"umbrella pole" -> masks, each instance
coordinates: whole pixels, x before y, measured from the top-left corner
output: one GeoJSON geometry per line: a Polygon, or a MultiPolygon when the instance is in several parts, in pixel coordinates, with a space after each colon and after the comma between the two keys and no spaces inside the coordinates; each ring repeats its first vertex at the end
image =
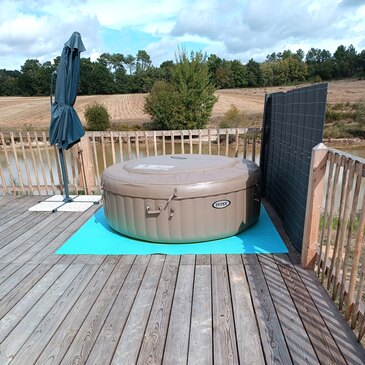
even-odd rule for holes
{"type": "Polygon", "coordinates": [[[61,168],[63,178],[64,186],[65,197],[63,201],[66,203],[74,201],[69,197],[68,186],[67,172],[65,166],[65,162],[63,152],[63,148],[59,149],[59,153],[61,168]]]}

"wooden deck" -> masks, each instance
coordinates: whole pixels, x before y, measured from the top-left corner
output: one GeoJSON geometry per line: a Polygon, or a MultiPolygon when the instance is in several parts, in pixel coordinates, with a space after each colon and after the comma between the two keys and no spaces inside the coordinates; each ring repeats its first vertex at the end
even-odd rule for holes
{"type": "Polygon", "coordinates": [[[0,364],[127,364],[250,364],[365,364],[365,352],[317,279],[311,272],[300,269],[298,254],[289,246],[290,255],[274,255],[94,256],[57,256],[53,252],[95,212],[96,207],[84,213],[51,213],[29,212],[27,208],[36,203],[41,197],[2,197],[0,204],[0,364]]]}

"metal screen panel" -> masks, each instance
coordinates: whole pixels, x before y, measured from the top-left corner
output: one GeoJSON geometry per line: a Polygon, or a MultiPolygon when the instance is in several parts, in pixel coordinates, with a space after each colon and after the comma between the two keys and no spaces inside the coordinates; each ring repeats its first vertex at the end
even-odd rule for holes
{"type": "Polygon", "coordinates": [[[286,93],[276,93],[267,95],[265,102],[262,149],[260,164],[263,174],[263,195],[271,203],[282,220],[284,228],[296,248],[301,250],[303,235],[308,184],[310,168],[311,152],[312,148],[322,141],[326,106],[327,84],[318,84],[316,85],[293,90],[286,93]]]}

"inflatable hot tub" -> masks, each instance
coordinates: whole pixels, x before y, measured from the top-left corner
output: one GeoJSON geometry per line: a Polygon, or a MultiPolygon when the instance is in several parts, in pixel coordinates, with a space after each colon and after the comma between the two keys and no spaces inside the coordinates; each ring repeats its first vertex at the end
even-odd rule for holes
{"type": "Polygon", "coordinates": [[[120,233],[142,240],[165,243],[187,243],[207,241],[235,235],[254,224],[258,218],[260,210],[259,186],[261,177],[259,167],[251,161],[211,155],[166,155],[143,158],[114,165],[106,169],[102,175],[102,181],[105,216],[110,226],[120,233]]]}

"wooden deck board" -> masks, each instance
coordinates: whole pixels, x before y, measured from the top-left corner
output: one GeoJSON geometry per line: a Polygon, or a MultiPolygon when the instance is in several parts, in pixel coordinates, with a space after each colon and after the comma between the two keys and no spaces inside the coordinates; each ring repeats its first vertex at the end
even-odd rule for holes
{"type": "Polygon", "coordinates": [[[72,307],[78,300],[82,292],[88,284],[90,280],[97,270],[97,265],[85,265],[68,287],[35,329],[33,333],[18,352],[14,359],[15,362],[22,363],[34,363],[39,356],[50,339],[62,323],[63,320],[72,307]]]}
{"type": "Polygon", "coordinates": [[[27,211],[29,206],[47,197],[5,197],[0,199],[0,286],[0,364],[25,364],[146,364],[240,364],[364,364],[365,352],[315,276],[297,266],[297,253],[290,247],[289,255],[238,255],[128,256],[54,255],[55,251],[96,211],[97,205],[84,213],[44,213],[27,211]]]}
{"type": "MultiPolygon", "coordinates": [[[[49,231],[61,224],[54,213],[54,215],[46,215],[41,221],[35,221],[33,226],[24,234],[17,237],[10,242],[4,247],[0,249],[0,253],[2,262],[15,262],[20,263],[30,261],[26,259],[22,261],[20,258],[23,253],[27,251],[30,247],[36,243],[49,233],[49,231]]],[[[15,229],[16,225],[11,228],[15,229]]]]}
{"type": "Polygon", "coordinates": [[[32,257],[29,262],[38,263],[49,263],[51,264],[56,262],[59,260],[59,256],[53,253],[81,226],[84,222],[90,218],[97,208],[94,207],[81,214],[79,213],[73,213],[73,219],[71,219],[71,223],[67,219],[67,226],[60,232],[56,238],[51,241],[46,242],[47,244],[32,257]]]}
{"type": "Polygon", "coordinates": [[[122,286],[131,266],[129,266],[122,262],[117,264],[99,296],[95,304],[91,309],[68,350],[60,363],[63,364],[84,363],[86,360],[112,306],[119,291],[122,286]]]}
{"type": "Polygon", "coordinates": [[[256,315],[266,361],[267,364],[281,364],[285,365],[292,364],[292,362],[277,314],[273,303],[260,265],[246,265],[246,270],[254,307],[256,315]]]}
{"type": "Polygon", "coordinates": [[[22,220],[20,224],[10,227],[3,232],[2,233],[2,237],[0,244],[1,249],[5,248],[9,243],[18,238],[26,240],[33,234],[32,229],[35,225],[44,220],[50,213],[46,212],[37,213],[29,212],[29,214],[22,220]],[[16,227],[16,229],[13,228],[16,227]]]}
{"type": "Polygon", "coordinates": [[[289,290],[291,296],[296,306],[298,312],[302,320],[312,344],[321,363],[333,364],[335,363],[340,365],[342,364],[347,364],[342,355],[324,322],[322,317],[315,306],[300,278],[296,271],[291,266],[279,266],[280,271],[289,290]]]}
{"type": "MultiPolygon", "coordinates": [[[[245,364],[255,364],[260,365],[265,363],[263,350],[261,344],[259,331],[256,322],[255,313],[253,307],[247,279],[240,255],[233,255],[239,260],[234,260],[235,264],[229,264],[229,275],[233,307],[238,351],[240,363],[245,364]]],[[[232,260],[227,257],[228,262],[232,262],[232,260]]]]}
{"type": "Polygon", "coordinates": [[[4,210],[6,206],[10,204],[10,205],[18,199],[16,196],[10,195],[8,196],[0,196],[0,208],[1,210],[4,206],[4,210]]]}
{"type": "Polygon", "coordinates": [[[320,283],[314,273],[295,265],[296,270],[302,280],[318,310],[325,321],[328,328],[336,343],[348,364],[360,365],[365,363],[365,353],[364,348],[360,343],[356,341],[356,336],[339,311],[328,294],[325,288],[320,283]]]}
{"type": "MultiPolygon", "coordinates": [[[[21,319],[14,327],[14,319],[8,313],[4,320],[6,320],[10,317],[6,326],[1,326],[0,332],[2,341],[0,345],[0,363],[5,365],[11,362],[14,358],[19,350],[32,334],[45,315],[48,313],[70,284],[80,272],[82,269],[83,265],[70,265],[61,275],[51,287],[46,291],[42,297],[31,309],[26,315],[20,318],[19,313],[15,318],[16,320],[21,319]]],[[[19,362],[20,365],[23,362],[19,362]]]]}
{"type": "Polygon", "coordinates": [[[37,275],[39,271],[38,268],[33,271],[35,275],[29,275],[17,285],[7,294],[1,297],[0,324],[5,323],[10,319],[14,326],[16,325],[15,318],[21,319],[41,297],[61,274],[66,269],[66,265],[55,265],[52,267],[48,266],[43,266],[47,270],[45,274],[41,276],[40,280],[33,280],[33,277],[37,275]],[[9,311],[13,312],[6,317],[5,316],[9,311]]]}
{"type": "Polygon", "coordinates": [[[0,223],[1,225],[15,218],[21,214],[27,213],[29,208],[37,203],[37,202],[45,199],[45,197],[38,197],[32,196],[25,199],[20,198],[16,198],[10,199],[9,204],[4,205],[0,207],[0,223]]]}
{"type": "Polygon", "coordinates": [[[120,338],[113,357],[112,364],[134,364],[136,363],[151,309],[151,303],[153,303],[164,262],[164,258],[153,256],[149,264],[140,287],[137,294],[123,331],[120,338]]]}
{"type": "Polygon", "coordinates": [[[219,364],[237,364],[239,363],[236,338],[235,332],[233,311],[230,292],[227,265],[217,264],[212,266],[212,292],[213,314],[213,346],[214,360],[219,364]]]}
{"type": "Polygon", "coordinates": [[[35,229],[33,236],[29,239],[25,241],[21,241],[21,244],[15,245],[19,242],[13,242],[10,244],[16,246],[11,252],[4,257],[4,260],[11,261],[18,263],[23,263],[31,261],[37,264],[40,263],[32,259],[40,252],[44,252],[44,248],[52,246],[58,238],[70,224],[74,221],[77,216],[73,213],[69,213],[64,215],[63,219],[60,222],[59,217],[52,219],[52,217],[48,217],[33,229],[35,229]],[[36,228],[43,227],[45,228],[40,232],[36,228]]]}
{"type": "MultiPolygon", "coordinates": [[[[197,265],[195,269],[194,288],[191,321],[191,328],[189,342],[188,364],[195,365],[211,364],[213,360],[212,336],[212,323],[211,282],[211,269],[210,265],[197,265]]],[[[207,262],[211,262],[208,254],[204,261],[207,262]]]]}
{"type": "Polygon", "coordinates": [[[163,352],[165,344],[167,329],[169,321],[173,297],[176,281],[180,258],[179,256],[168,256],[165,261],[164,266],[154,302],[151,311],[148,323],[145,332],[137,363],[140,364],[152,364],[161,363],[163,356],[163,352]]]}
{"type": "Polygon", "coordinates": [[[101,330],[87,360],[87,364],[109,364],[113,357],[117,345],[133,304],[148,265],[148,260],[144,256],[143,261],[139,260],[139,264],[136,264],[137,258],[129,273],[101,330]]]}
{"type": "MultiPolygon", "coordinates": [[[[4,281],[2,283],[0,286],[0,292],[5,296],[20,282],[25,278],[34,270],[35,270],[37,265],[33,264],[29,264],[25,265],[19,267],[19,266],[15,264],[16,269],[15,271],[14,269],[14,274],[10,276],[4,281]]],[[[9,264],[13,267],[14,264],[9,264]]]]}
{"type": "Polygon", "coordinates": [[[180,260],[180,264],[171,311],[166,343],[163,359],[163,364],[187,364],[188,352],[190,329],[191,311],[194,277],[194,265],[183,265],[180,260]]]}
{"type": "Polygon", "coordinates": [[[5,281],[9,279],[12,275],[15,272],[22,266],[21,264],[11,263],[3,263],[4,266],[2,268],[0,272],[0,285],[5,281]]]}
{"type": "Polygon", "coordinates": [[[36,363],[41,364],[58,364],[63,357],[69,347],[70,344],[76,335],[84,320],[94,304],[106,282],[115,266],[102,263],[99,267],[97,273],[92,278],[80,297],[80,298],[70,311],[63,319],[62,323],[56,332],[52,336],[49,341],[44,343],[45,346],[36,363]]]}
{"type": "Polygon", "coordinates": [[[298,317],[297,310],[278,268],[274,260],[270,259],[270,255],[260,255],[260,261],[264,276],[270,292],[288,347],[290,353],[294,364],[303,365],[310,364],[314,365],[319,364],[317,357],[302,322],[300,317],[298,317]]]}

